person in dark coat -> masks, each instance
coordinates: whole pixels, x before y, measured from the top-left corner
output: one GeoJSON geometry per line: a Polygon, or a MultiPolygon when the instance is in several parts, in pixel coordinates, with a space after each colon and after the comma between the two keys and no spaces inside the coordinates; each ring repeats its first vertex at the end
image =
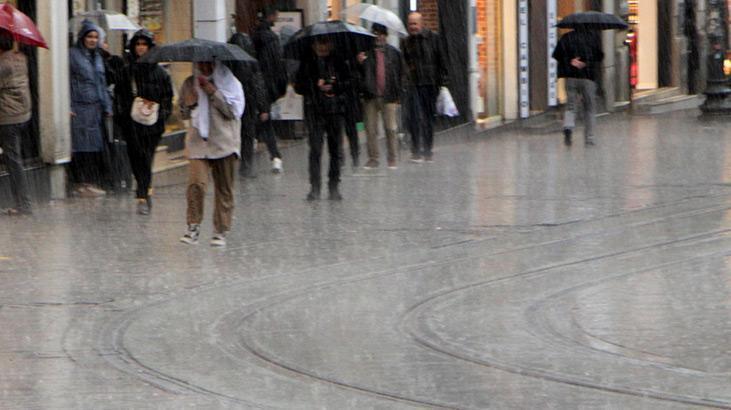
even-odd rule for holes
{"type": "Polygon", "coordinates": [[[398,148],[397,129],[397,118],[398,106],[401,96],[402,60],[400,51],[387,43],[388,30],[384,25],[374,24],[371,31],[377,36],[375,48],[367,52],[359,53],[358,60],[360,65],[361,77],[360,88],[364,103],[365,119],[365,125],[367,137],[368,160],[364,168],[375,168],[379,166],[378,121],[380,116],[383,120],[387,141],[387,164],[390,169],[396,169],[396,156],[398,148]]]}
{"type": "Polygon", "coordinates": [[[445,55],[442,49],[440,37],[428,29],[424,28],[422,15],[418,12],[411,12],[408,17],[408,28],[409,36],[403,40],[401,47],[404,63],[404,86],[406,90],[406,99],[405,104],[407,125],[412,141],[412,155],[410,160],[417,163],[433,161],[433,124],[436,111],[436,100],[441,86],[448,86],[448,73],[445,55]]]}
{"type": "Polygon", "coordinates": [[[169,74],[156,63],[141,63],[137,60],[155,46],[154,35],[148,31],[143,29],[136,32],[128,42],[127,64],[121,69],[115,79],[115,120],[126,142],[131,169],[137,183],[136,196],[138,214],[149,215],[152,205],[151,195],[152,167],[155,152],[165,130],[165,123],[172,111],[173,88],[169,74]],[[136,97],[144,98],[146,104],[159,104],[157,121],[152,125],[142,124],[132,119],[131,114],[133,102],[136,97]]]}
{"type": "MultiPolygon", "coordinates": [[[[282,172],[282,156],[277,145],[277,141],[272,128],[270,117],[271,105],[263,74],[258,63],[229,62],[229,67],[238,80],[242,83],[245,93],[247,110],[243,113],[241,129],[241,162],[239,171],[242,176],[255,177],[254,166],[254,145],[255,139],[260,139],[265,143],[272,162],[272,171],[276,173],[282,172]]],[[[257,56],[252,40],[247,34],[238,32],[229,39],[229,43],[237,45],[252,56],[257,56]]]]}
{"type": "Polygon", "coordinates": [[[329,175],[329,200],[342,200],[339,190],[340,176],[340,157],[347,92],[352,85],[350,68],[343,60],[333,55],[333,41],[325,36],[320,36],[312,43],[313,54],[302,61],[295,80],[295,91],[304,96],[305,121],[308,129],[310,153],[309,158],[309,172],[311,189],[306,199],[312,201],[320,198],[321,186],[321,160],[323,143],[326,137],[330,159],[329,175]]]}
{"type": "Polygon", "coordinates": [[[288,83],[288,78],[281,45],[277,34],[272,31],[272,27],[278,18],[278,10],[272,6],[267,6],[262,10],[259,23],[252,33],[251,37],[254,44],[255,56],[259,62],[261,71],[263,73],[269,100],[272,103],[285,95],[288,83]]]}
{"type": "Polygon", "coordinates": [[[70,166],[71,178],[76,184],[75,193],[81,196],[99,196],[107,194],[99,186],[104,177],[108,174],[109,168],[104,155],[106,148],[106,134],[104,126],[104,116],[112,116],[112,105],[107,86],[104,61],[98,47],[100,29],[90,21],[84,20],[79,32],[76,45],[70,49],[69,61],[70,77],[72,152],[72,160],[70,166]]]}
{"type": "MultiPolygon", "coordinates": [[[[251,34],[257,60],[264,78],[269,103],[273,104],[286,94],[288,82],[287,65],[283,57],[282,47],[277,34],[272,31],[272,27],[278,18],[278,10],[273,6],[267,6],[260,13],[259,23],[251,34]]],[[[258,135],[268,141],[276,141],[273,121],[268,120],[260,123],[258,130],[258,135]]],[[[272,156],[272,170],[277,173],[282,171],[282,162],[281,157],[270,150],[270,156],[272,156]]]]}
{"type": "Polygon", "coordinates": [[[579,98],[583,99],[583,106],[585,122],[585,144],[594,145],[594,129],[596,121],[596,105],[595,101],[597,90],[596,78],[597,70],[604,56],[598,32],[589,30],[574,30],[562,36],[553,52],[552,57],[558,61],[558,78],[566,78],[567,102],[565,109],[563,125],[564,131],[564,141],[567,146],[571,144],[572,133],[575,126],[576,111],[579,104],[579,98]]]}

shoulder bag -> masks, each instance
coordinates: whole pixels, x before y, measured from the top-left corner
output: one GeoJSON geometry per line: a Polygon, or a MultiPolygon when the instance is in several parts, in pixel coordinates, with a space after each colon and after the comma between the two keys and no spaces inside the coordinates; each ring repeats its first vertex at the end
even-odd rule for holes
{"type": "Polygon", "coordinates": [[[130,114],[132,120],[142,125],[151,126],[157,123],[159,112],[159,104],[141,97],[137,96],[138,91],[134,77],[131,82],[132,86],[132,92],[134,97],[130,114]]]}

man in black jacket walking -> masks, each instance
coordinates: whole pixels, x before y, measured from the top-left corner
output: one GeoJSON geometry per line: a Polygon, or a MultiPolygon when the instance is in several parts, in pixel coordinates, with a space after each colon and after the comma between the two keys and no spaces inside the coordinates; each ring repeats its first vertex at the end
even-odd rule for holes
{"type": "MultiPolygon", "coordinates": [[[[267,6],[262,10],[259,24],[255,29],[251,36],[254,46],[255,56],[259,63],[259,67],[263,77],[269,106],[286,94],[288,79],[285,62],[282,55],[282,49],[277,34],[273,32],[271,28],[278,18],[278,10],[272,6],[267,6]]],[[[276,173],[282,172],[282,163],[281,156],[276,145],[276,139],[272,122],[268,113],[261,118],[261,120],[257,127],[257,133],[266,142],[272,161],[272,170],[276,173]]]]}
{"type": "Polygon", "coordinates": [[[347,91],[352,85],[350,68],[343,60],[333,55],[333,41],[326,36],[319,36],[313,42],[313,54],[302,61],[296,76],[295,91],[305,97],[305,121],[308,129],[310,153],[309,158],[309,172],[311,188],[306,200],[319,200],[321,188],[321,159],[324,140],[326,135],[330,160],[329,175],[329,200],[341,200],[343,196],[339,193],[341,148],[347,91]]]}
{"type": "Polygon", "coordinates": [[[379,115],[383,120],[387,141],[387,164],[390,169],[396,169],[396,156],[398,147],[397,132],[397,115],[401,92],[401,82],[402,70],[401,53],[394,47],[387,43],[388,30],[385,26],[375,23],[372,28],[372,32],[377,36],[375,49],[358,54],[358,61],[360,65],[362,82],[360,87],[364,102],[365,120],[365,125],[367,137],[368,160],[364,167],[369,169],[379,167],[378,121],[379,115]]]}
{"type": "Polygon", "coordinates": [[[588,30],[574,30],[562,36],[551,56],[558,61],[558,77],[566,79],[567,103],[565,109],[563,126],[566,146],[571,144],[572,132],[575,125],[576,112],[580,96],[583,101],[585,128],[585,145],[594,145],[594,129],[596,121],[595,97],[597,92],[596,75],[598,64],[602,61],[604,56],[602,51],[600,39],[597,32],[588,30]]]}
{"type": "MultiPolygon", "coordinates": [[[[241,155],[240,174],[245,177],[252,178],[256,176],[254,168],[254,143],[258,136],[266,145],[273,164],[278,161],[278,166],[273,166],[272,170],[277,173],[282,171],[281,162],[281,157],[274,134],[270,130],[270,112],[271,104],[266,88],[266,84],[258,63],[229,62],[228,65],[234,75],[241,83],[245,92],[246,108],[242,118],[241,135],[241,155]]],[[[253,43],[250,37],[244,33],[236,32],[229,40],[229,44],[235,44],[251,55],[255,55],[253,43]]]]}
{"type": "Polygon", "coordinates": [[[412,152],[411,161],[417,163],[433,161],[433,123],[436,110],[436,100],[441,86],[448,86],[448,75],[446,61],[441,45],[441,40],[438,35],[423,27],[422,16],[419,12],[412,12],[408,18],[408,26],[409,36],[403,40],[401,48],[404,61],[404,80],[406,91],[406,100],[407,126],[412,139],[412,152]]]}

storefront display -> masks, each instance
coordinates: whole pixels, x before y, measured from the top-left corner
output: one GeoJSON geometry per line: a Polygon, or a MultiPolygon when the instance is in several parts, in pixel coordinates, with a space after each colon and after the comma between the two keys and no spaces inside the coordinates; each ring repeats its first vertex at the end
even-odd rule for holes
{"type": "Polygon", "coordinates": [[[140,25],[141,25],[153,33],[158,41],[164,41],[163,23],[164,15],[164,5],[162,0],[139,0],[139,9],[138,16],[140,25]]]}

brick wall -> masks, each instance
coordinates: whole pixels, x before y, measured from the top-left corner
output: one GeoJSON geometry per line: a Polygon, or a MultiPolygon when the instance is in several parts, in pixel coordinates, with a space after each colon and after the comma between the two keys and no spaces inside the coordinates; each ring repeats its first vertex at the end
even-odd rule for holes
{"type": "Polygon", "coordinates": [[[418,5],[418,9],[421,14],[422,12],[423,18],[424,26],[434,31],[439,31],[439,21],[437,0],[420,0],[418,5]]]}
{"type": "Polygon", "coordinates": [[[501,53],[501,45],[500,0],[477,0],[477,34],[483,40],[478,46],[478,64],[480,75],[479,91],[484,100],[484,110],[481,114],[482,118],[498,114],[499,96],[499,84],[501,53]]]}

